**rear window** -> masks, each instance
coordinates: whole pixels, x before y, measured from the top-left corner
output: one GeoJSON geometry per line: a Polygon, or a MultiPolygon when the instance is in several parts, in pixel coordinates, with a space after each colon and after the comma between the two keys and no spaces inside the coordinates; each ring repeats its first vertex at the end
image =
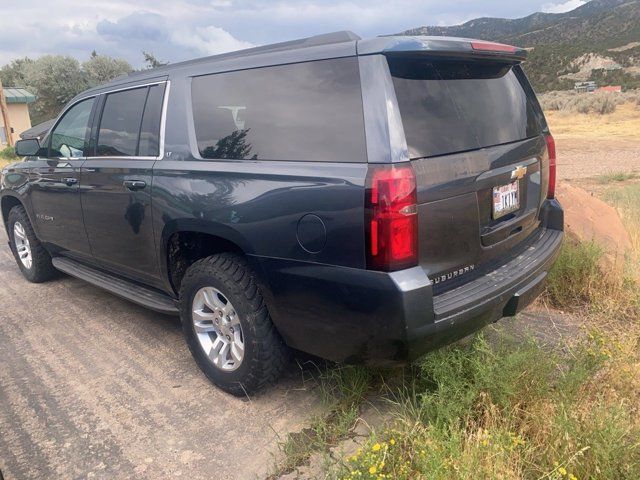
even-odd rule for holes
{"type": "Polygon", "coordinates": [[[356,58],[344,58],[254,69],[196,77],[192,82],[192,95],[195,130],[199,153],[203,158],[222,159],[285,160],[340,162],[366,162],[363,116],[358,64],[356,58]]]}
{"type": "Polygon", "coordinates": [[[486,61],[463,61],[389,57],[388,62],[395,89],[411,159],[454,153],[507,143],[536,136],[541,132],[534,103],[529,99],[522,82],[527,81],[519,76],[516,67],[505,63],[486,61]]]}

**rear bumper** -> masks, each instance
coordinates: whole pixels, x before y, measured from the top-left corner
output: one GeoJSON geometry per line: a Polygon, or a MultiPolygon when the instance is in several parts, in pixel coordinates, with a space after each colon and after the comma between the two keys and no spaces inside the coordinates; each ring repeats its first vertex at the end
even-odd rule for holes
{"type": "Polygon", "coordinates": [[[562,224],[562,210],[555,200],[543,213],[543,223],[547,227],[540,229],[524,250],[501,266],[461,286],[434,296],[431,282],[422,267],[388,273],[262,257],[251,257],[253,265],[258,273],[271,315],[276,326],[287,344],[294,348],[335,361],[376,365],[388,365],[406,363],[429,351],[463,337],[504,316],[513,316],[532,301],[542,290],[549,270],[557,256],[563,239],[562,224]]]}
{"type": "Polygon", "coordinates": [[[416,358],[428,351],[461,338],[500,318],[515,315],[534,300],[543,290],[548,273],[559,252],[563,238],[563,232],[558,230],[545,229],[537,240],[533,243],[521,254],[509,262],[477,279],[433,298],[434,312],[434,322],[408,329],[407,336],[410,360],[416,358]]]}

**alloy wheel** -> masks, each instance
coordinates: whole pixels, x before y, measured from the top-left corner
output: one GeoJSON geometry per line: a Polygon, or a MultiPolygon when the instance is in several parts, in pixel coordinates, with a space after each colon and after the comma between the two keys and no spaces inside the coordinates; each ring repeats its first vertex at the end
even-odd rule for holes
{"type": "Polygon", "coordinates": [[[32,255],[31,248],[24,226],[19,222],[15,222],[13,231],[14,235],[14,241],[15,247],[21,262],[26,269],[31,269],[33,263],[33,259],[32,255]]]}
{"type": "Polygon", "coordinates": [[[216,367],[224,371],[234,371],[240,366],[244,357],[244,338],[239,317],[233,306],[226,296],[214,287],[203,287],[195,294],[192,305],[192,320],[194,329],[201,347],[205,353],[216,367]]]}

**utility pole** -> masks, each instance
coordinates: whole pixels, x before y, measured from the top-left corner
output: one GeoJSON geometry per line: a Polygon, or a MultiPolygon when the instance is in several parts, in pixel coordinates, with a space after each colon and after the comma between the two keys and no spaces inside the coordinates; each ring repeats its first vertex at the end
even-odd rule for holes
{"type": "Polygon", "coordinates": [[[10,124],[8,109],[1,80],[0,81],[0,110],[2,115],[7,142],[8,146],[13,146],[12,131],[10,124]]]}

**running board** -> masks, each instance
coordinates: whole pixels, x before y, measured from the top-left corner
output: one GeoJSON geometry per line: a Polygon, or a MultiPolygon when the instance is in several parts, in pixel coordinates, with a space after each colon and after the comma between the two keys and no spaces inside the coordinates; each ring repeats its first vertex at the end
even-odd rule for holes
{"type": "Polygon", "coordinates": [[[147,287],[141,286],[135,283],[85,265],[81,263],[65,257],[53,257],[52,262],[54,267],[67,274],[85,281],[120,297],[161,313],[171,315],[178,315],[179,313],[175,300],[161,292],[147,287]]]}

